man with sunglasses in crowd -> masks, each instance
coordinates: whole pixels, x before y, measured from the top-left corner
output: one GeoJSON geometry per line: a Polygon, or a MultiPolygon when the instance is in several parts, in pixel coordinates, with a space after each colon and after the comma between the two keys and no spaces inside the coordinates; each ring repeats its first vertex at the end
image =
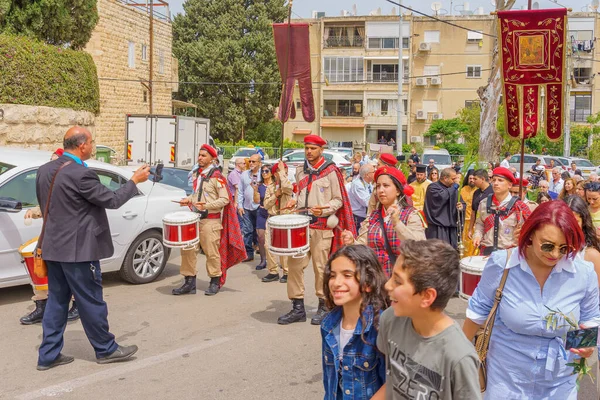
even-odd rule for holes
{"type": "Polygon", "coordinates": [[[255,189],[258,185],[260,180],[260,172],[262,164],[260,154],[253,154],[249,159],[250,166],[249,170],[245,171],[241,174],[240,182],[238,186],[237,207],[238,213],[241,217],[241,227],[244,238],[244,242],[248,258],[243,262],[250,262],[254,260],[254,249],[253,244],[258,242],[256,231],[256,226],[259,204],[254,202],[254,195],[255,189]]]}
{"type": "Polygon", "coordinates": [[[479,205],[473,238],[473,246],[480,249],[480,255],[490,255],[493,251],[515,247],[521,227],[526,219],[531,215],[531,210],[525,203],[518,198],[518,181],[508,168],[501,167],[493,169],[492,184],[493,194],[482,200],[479,205]],[[516,196],[511,195],[511,191],[515,186],[517,189],[516,196]]]}

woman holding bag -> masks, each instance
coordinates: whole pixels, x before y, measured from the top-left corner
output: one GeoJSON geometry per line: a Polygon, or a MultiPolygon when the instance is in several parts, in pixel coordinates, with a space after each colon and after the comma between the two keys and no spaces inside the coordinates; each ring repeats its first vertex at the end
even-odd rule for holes
{"type": "Polygon", "coordinates": [[[533,399],[551,398],[564,400],[577,398],[576,377],[573,373],[573,367],[565,365],[573,360],[573,356],[586,357],[592,356],[593,348],[564,350],[563,338],[571,328],[561,314],[552,315],[551,310],[559,311],[583,327],[597,326],[600,322],[600,315],[597,276],[592,265],[575,256],[585,245],[584,235],[569,207],[563,202],[554,201],[540,205],[522,227],[517,249],[513,249],[509,256],[507,251],[498,251],[492,254],[483,272],[481,280],[469,302],[463,331],[471,341],[478,329],[483,325],[495,304],[494,298],[504,273],[508,270],[490,337],[486,360],[487,366],[487,388],[484,398],[533,399]],[[557,324],[546,324],[549,319],[557,324]]]}

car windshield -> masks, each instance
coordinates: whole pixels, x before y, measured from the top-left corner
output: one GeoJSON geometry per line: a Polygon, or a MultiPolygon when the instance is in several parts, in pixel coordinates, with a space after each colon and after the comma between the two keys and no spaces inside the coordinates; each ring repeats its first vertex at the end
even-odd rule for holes
{"type": "Polygon", "coordinates": [[[249,157],[257,153],[255,149],[241,149],[237,151],[236,151],[233,156],[240,157],[249,157]]]}
{"type": "Polygon", "coordinates": [[[578,160],[573,160],[573,162],[575,162],[578,167],[594,167],[594,166],[590,161],[582,159],[578,160]]]}
{"type": "Polygon", "coordinates": [[[429,160],[433,159],[434,160],[434,164],[439,165],[450,165],[452,164],[451,159],[449,155],[441,154],[424,154],[423,157],[423,163],[428,164],[429,160]]]}
{"type": "Polygon", "coordinates": [[[0,175],[1,175],[5,172],[15,167],[16,166],[12,165],[0,162],[0,175]]]}

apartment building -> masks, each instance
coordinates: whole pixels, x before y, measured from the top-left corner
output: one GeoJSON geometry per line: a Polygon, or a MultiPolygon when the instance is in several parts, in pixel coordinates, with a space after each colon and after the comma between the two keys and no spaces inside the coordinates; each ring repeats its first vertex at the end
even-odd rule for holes
{"type": "MultiPolygon", "coordinates": [[[[299,111],[297,118],[288,122],[285,129],[285,136],[299,142],[305,134],[316,133],[335,143],[351,143],[359,149],[367,143],[376,143],[381,136],[396,139],[398,100],[398,80],[399,16],[359,16],[329,17],[307,20],[310,24],[313,90],[317,117],[313,123],[303,122],[299,111]]],[[[477,90],[488,82],[492,61],[495,31],[495,16],[485,15],[438,16],[441,20],[469,29],[465,30],[428,18],[408,14],[403,16],[402,30],[403,84],[401,104],[404,110],[402,143],[435,144],[435,139],[422,137],[434,120],[454,118],[460,109],[479,99],[477,90]]],[[[600,110],[600,89],[594,85],[594,78],[600,71],[600,60],[595,60],[595,32],[599,22],[596,13],[578,13],[569,14],[568,38],[570,45],[568,56],[570,92],[570,122],[575,123],[586,123],[587,116],[600,110]]],[[[295,93],[297,107],[300,112],[299,96],[295,93]]]]}

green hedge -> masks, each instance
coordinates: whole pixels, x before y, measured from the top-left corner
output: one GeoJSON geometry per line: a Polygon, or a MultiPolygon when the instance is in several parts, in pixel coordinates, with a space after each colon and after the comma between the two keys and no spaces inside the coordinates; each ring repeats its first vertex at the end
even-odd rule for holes
{"type": "Polygon", "coordinates": [[[25,37],[0,34],[0,103],[22,104],[76,109],[99,113],[99,88],[96,68],[91,56],[83,51],[76,51],[45,44],[34,39],[25,37]]]}

